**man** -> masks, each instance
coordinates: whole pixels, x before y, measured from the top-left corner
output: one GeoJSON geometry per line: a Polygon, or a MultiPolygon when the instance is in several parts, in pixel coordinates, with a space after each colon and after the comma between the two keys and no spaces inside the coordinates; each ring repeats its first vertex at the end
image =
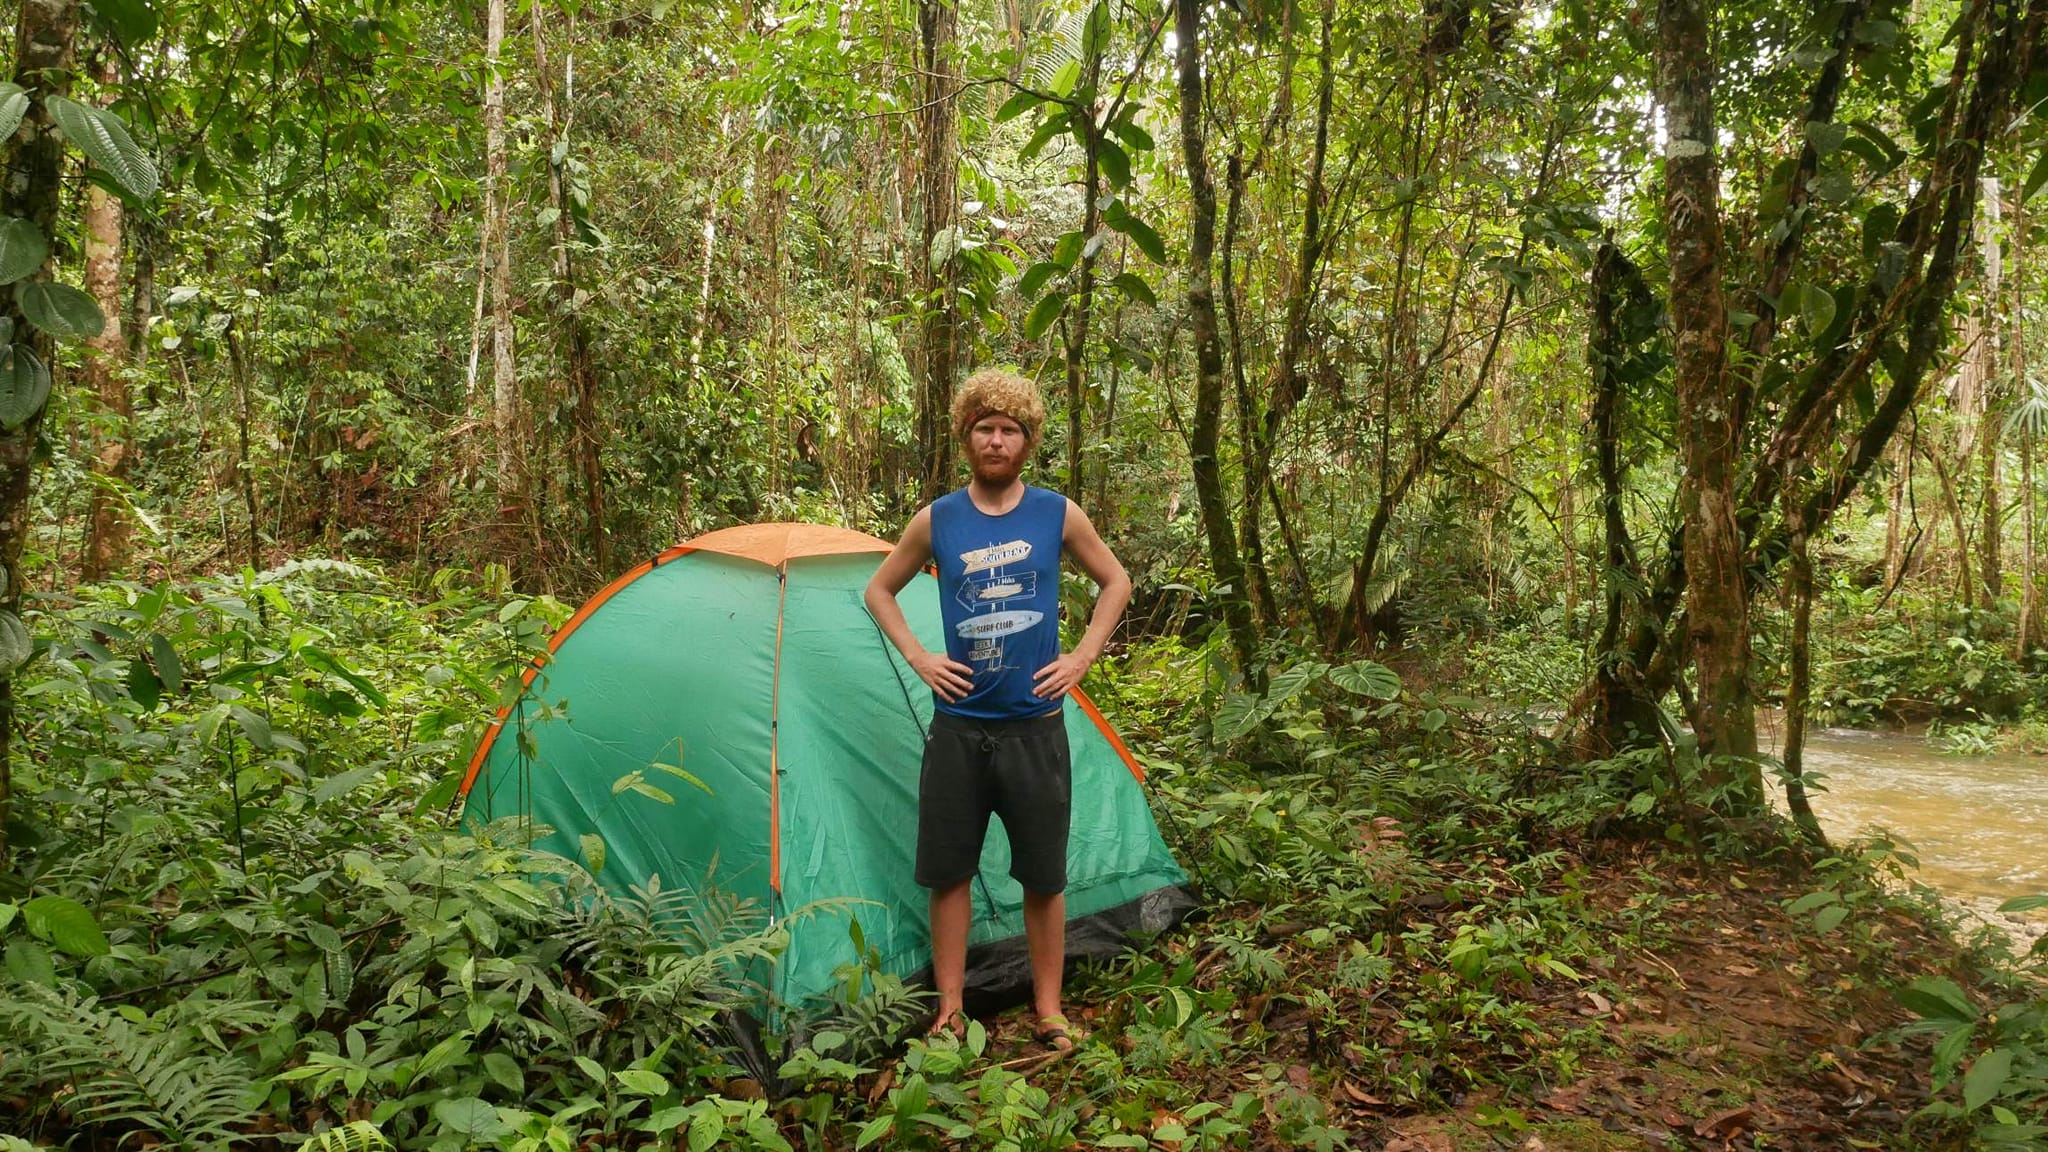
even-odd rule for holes
{"type": "Polygon", "coordinates": [[[1001,817],[1012,848],[1012,874],[1024,889],[1024,921],[1033,982],[1034,1034],[1046,1044],[1065,1050],[1074,1044],[1061,1006],[1070,797],[1070,761],[1061,702],[1097,659],[1131,597],[1131,581],[1083,512],[1066,497],[1022,483],[1021,471],[1045,424],[1045,411],[1035,383],[1013,373],[985,369],[965,380],[953,402],[952,424],[972,468],[971,483],[918,511],[867,587],[864,602],[886,635],[934,694],[935,718],[926,742],[920,786],[916,879],[928,890],[937,1015],[932,1031],[961,1031],[966,948],[971,916],[971,887],[990,815],[1001,817]],[[929,561],[937,565],[947,648],[927,651],[911,631],[895,597],[929,561]],[[1069,555],[1101,587],[1087,631],[1072,653],[1059,652],[1058,612],[1061,555],[1069,555]]]}

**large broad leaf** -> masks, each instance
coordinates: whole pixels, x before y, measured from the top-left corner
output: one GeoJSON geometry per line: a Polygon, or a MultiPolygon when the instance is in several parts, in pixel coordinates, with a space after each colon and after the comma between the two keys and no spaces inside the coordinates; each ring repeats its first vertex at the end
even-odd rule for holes
{"type": "Polygon", "coordinates": [[[1964,1022],[1974,1021],[1979,1013],[1959,985],[1944,977],[1922,977],[1895,993],[1897,1000],[1907,1009],[1924,1018],[1964,1022]]]}
{"type": "Polygon", "coordinates": [[[48,369],[26,345],[15,344],[0,352],[0,427],[14,429],[24,425],[42,408],[50,393],[51,379],[48,369]]]}
{"type": "Polygon", "coordinates": [[[98,337],[105,331],[106,320],[97,303],[86,293],[69,285],[52,281],[23,280],[16,285],[16,300],[24,316],[37,327],[61,340],[83,340],[98,337]]]}
{"type": "Polygon", "coordinates": [[[110,952],[109,942],[88,909],[74,900],[56,896],[43,896],[28,901],[21,906],[24,921],[32,934],[48,942],[60,951],[76,957],[104,956],[110,952]]]}
{"type": "Polygon", "coordinates": [[[30,99],[22,87],[11,82],[0,82],[0,141],[10,140],[17,130],[30,104],[30,99]]]}
{"type": "Polygon", "coordinates": [[[2012,898],[2000,904],[1997,910],[2003,913],[2012,913],[2028,911],[2048,907],[2048,894],[2036,894],[2012,898]]]}
{"type": "Polygon", "coordinates": [[[1166,260],[1166,249],[1163,240],[1153,228],[1133,214],[1125,213],[1115,220],[1106,219],[1110,226],[1126,235],[1154,262],[1164,264],[1166,260]]]}
{"type": "Polygon", "coordinates": [[[1041,261],[1029,267],[1020,279],[1018,289],[1020,296],[1027,301],[1034,300],[1050,279],[1065,270],[1060,264],[1052,261],[1041,261]]]}
{"type": "Polygon", "coordinates": [[[1375,699],[1390,700],[1398,696],[1402,687],[1398,675],[1384,665],[1370,660],[1361,660],[1331,670],[1329,676],[1330,682],[1350,692],[1375,699]]]}
{"type": "Polygon", "coordinates": [[[1055,291],[1048,293],[1040,299],[1027,316],[1025,326],[1025,333],[1028,338],[1034,340],[1042,338],[1063,310],[1066,298],[1066,293],[1055,291]]]}
{"type": "Polygon", "coordinates": [[[2013,1060],[2012,1049],[1998,1048],[1979,1057],[1972,1063],[1964,1078],[1965,1111],[1975,1111],[1996,1096],[2010,1077],[2013,1060]]]}
{"type": "Polygon", "coordinates": [[[159,17],[148,0],[90,0],[91,6],[101,21],[123,44],[132,48],[153,39],[159,27],[159,17]]]}
{"type": "Polygon", "coordinates": [[[1261,696],[1243,693],[1228,693],[1224,698],[1212,722],[1212,735],[1219,741],[1229,741],[1244,736],[1258,726],[1271,712],[1271,708],[1261,696]]]}
{"type": "Polygon", "coordinates": [[[1310,684],[1326,675],[1331,668],[1326,663],[1307,661],[1291,667],[1272,677],[1268,686],[1266,698],[1269,709],[1297,695],[1310,684]]]}
{"type": "Polygon", "coordinates": [[[27,662],[32,651],[31,639],[22,621],[13,612],[0,610],[0,679],[6,679],[27,662]]]}
{"type": "Polygon", "coordinates": [[[14,283],[31,275],[41,268],[50,253],[48,239],[41,228],[31,221],[19,218],[9,218],[0,222],[0,284],[14,283]]]}
{"type": "Polygon", "coordinates": [[[1128,155],[1119,145],[1106,139],[1100,139],[1097,143],[1097,159],[1099,167],[1112,188],[1122,188],[1128,185],[1131,179],[1131,163],[1128,155]]]}
{"type": "Polygon", "coordinates": [[[123,189],[142,200],[153,196],[159,184],[156,166],[135,142],[122,121],[110,112],[53,95],[45,99],[45,106],[67,138],[76,145],[97,165],[113,176],[123,189]]]}

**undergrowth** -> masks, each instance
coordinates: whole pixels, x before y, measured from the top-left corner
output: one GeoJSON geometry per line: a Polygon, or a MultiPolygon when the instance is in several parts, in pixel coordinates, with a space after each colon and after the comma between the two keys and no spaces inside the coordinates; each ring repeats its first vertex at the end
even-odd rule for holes
{"type": "MultiPolygon", "coordinates": [[[[1613,1042],[1573,1006],[1614,994],[1619,958],[1664,944],[1667,903],[1653,874],[1626,901],[1600,891],[1588,858],[1603,838],[1675,838],[1694,859],[1758,849],[1754,838],[1694,838],[1697,766],[1666,753],[1565,767],[1535,734],[1458,696],[1418,690],[1375,663],[1281,659],[1257,690],[1227,679],[1213,651],[1162,641],[1097,672],[1097,694],[1148,767],[1159,823],[1208,901],[1206,917],[1072,976],[1092,1037],[1073,1058],[1033,1076],[992,1057],[998,1040],[978,1021],[963,1041],[911,1039],[922,997],[867,965],[848,968],[832,1002],[803,1011],[769,1002],[760,978],[787,931],[744,900],[650,883],[619,893],[596,884],[580,863],[527,850],[531,829],[456,827],[448,813],[455,775],[514,675],[567,609],[446,574],[413,591],[356,566],[305,562],[270,572],[165,586],[109,584],[40,604],[36,657],[15,681],[25,726],[9,870],[0,874],[0,1128],[42,1147],[309,1147],[318,1152],[411,1148],[562,1152],[591,1147],[926,1148],[1349,1146],[1360,1136],[1345,1100],[1396,1110],[1443,1107],[1471,1092],[1525,1092],[1568,1082],[1613,1042]]],[[[1987,975],[1977,985],[1916,983],[1901,994],[1939,1038],[1924,1133],[2031,1132],[2021,1120],[2043,1102],[2043,1001],[2018,977],[1987,975]]],[[[1847,856],[1824,865],[1810,914],[1852,933],[1881,863],[1847,856]]]]}

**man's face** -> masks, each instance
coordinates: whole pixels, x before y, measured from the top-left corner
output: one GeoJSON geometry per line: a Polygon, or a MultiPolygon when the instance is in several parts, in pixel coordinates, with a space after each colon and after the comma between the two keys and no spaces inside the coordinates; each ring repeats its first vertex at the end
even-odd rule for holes
{"type": "Polygon", "coordinates": [[[979,419],[970,427],[967,440],[968,454],[975,478],[983,483],[1007,485],[1020,475],[1030,444],[1022,425],[1008,415],[990,414],[979,419]]]}

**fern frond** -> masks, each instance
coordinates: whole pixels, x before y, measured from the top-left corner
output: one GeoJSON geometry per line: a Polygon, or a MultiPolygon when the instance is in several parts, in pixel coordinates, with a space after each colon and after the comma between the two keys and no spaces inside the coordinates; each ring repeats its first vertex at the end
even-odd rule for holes
{"type": "Polygon", "coordinates": [[[1039,46],[1028,67],[1033,84],[1041,89],[1050,87],[1055,77],[1069,64],[1081,62],[1085,47],[1086,28],[1091,6],[1084,6],[1078,10],[1066,13],[1038,40],[1039,46]]]}
{"type": "Polygon", "coordinates": [[[301,1152],[390,1152],[395,1146],[382,1133],[377,1126],[367,1121],[358,1120],[317,1134],[300,1146],[301,1152]]]}

